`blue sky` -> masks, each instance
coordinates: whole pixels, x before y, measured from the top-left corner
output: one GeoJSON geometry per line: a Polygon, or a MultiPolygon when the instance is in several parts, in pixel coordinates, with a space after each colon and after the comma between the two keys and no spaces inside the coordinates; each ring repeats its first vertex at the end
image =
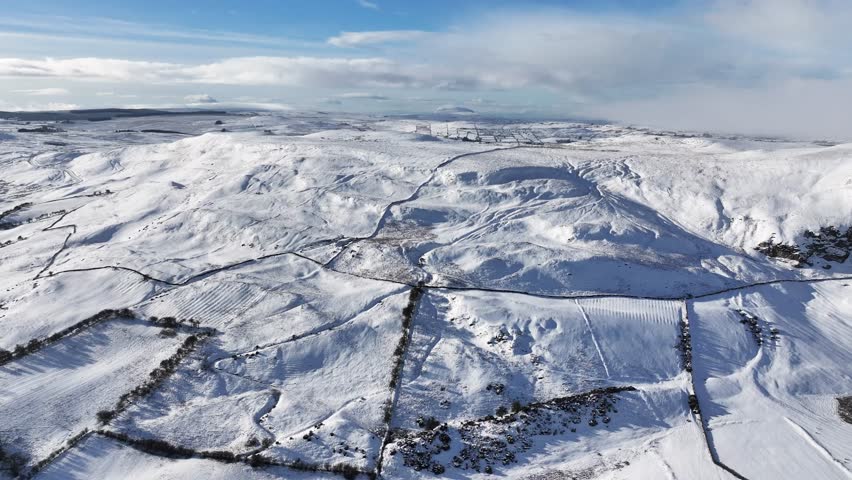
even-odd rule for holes
{"type": "Polygon", "coordinates": [[[405,0],[377,0],[365,2],[354,0],[253,0],[249,2],[188,0],[179,2],[164,0],[138,2],[94,0],[84,2],[61,0],[5,0],[5,10],[23,14],[43,16],[92,17],[105,17],[145,23],[187,28],[234,31],[300,37],[307,39],[322,40],[341,31],[362,30],[395,30],[404,29],[437,30],[468,15],[476,15],[492,9],[558,7],[587,12],[616,11],[630,11],[649,14],[677,5],[674,1],[666,0],[561,0],[519,2],[515,0],[468,0],[463,2],[448,0],[432,0],[428,2],[405,0]]]}
{"type": "Polygon", "coordinates": [[[851,115],[839,106],[852,99],[852,31],[852,3],[845,0],[701,0],[447,1],[338,0],[168,1],[120,1],[4,0],[0,28],[0,110],[112,106],[203,106],[379,112],[428,112],[445,105],[462,105],[484,113],[552,117],[603,117],[622,122],[692,129],[732,130],[809,135],[841,135],[851,115]]]}

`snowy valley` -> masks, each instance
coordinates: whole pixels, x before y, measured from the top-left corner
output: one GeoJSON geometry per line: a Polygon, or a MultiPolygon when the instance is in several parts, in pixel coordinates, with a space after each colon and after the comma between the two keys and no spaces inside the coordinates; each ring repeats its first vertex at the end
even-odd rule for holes
{"type": "Polygon", "coordinates": [[[852,144],[680,133],[604,124],[514,121],[453,115],[418,118],[294,113],[159,115],[49,121],[0,119],[0,478],[75,479],[114,478],[296,478],[741,479],[852,479],[852,144]]]}

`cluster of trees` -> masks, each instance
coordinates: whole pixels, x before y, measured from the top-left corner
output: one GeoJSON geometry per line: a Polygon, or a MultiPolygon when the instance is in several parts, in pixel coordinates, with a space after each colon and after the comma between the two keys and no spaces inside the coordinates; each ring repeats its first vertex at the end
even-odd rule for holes
{"type": "Polygon", "coordinates": [[[183,343],[174,354],[170,357],[161,361],[159,366],[152,371],[146,381],[139,385],[129,392],[121,395],[115,407],[111,410],[102,410],[97,413],[98,421],[102,424],[106,424],[113,420],[116,416],[128,408],[132,402],[148,395],[176,370],[180,362],[186,357],[193,352],[200,342],[211,334],[206,332],[196,335],[191,335],[186,338],[183,343]]]}
{"type": "MultiPolygon", "coordinates": [[[[0,242],[0,248],[1,248],[12,244],[16,242],[12,240],[8,240],[4,242],[0,242]]],[[[16,241],[22,241],[26,239],[26,238],[20,235],[19,234],[16,241]]]]}
{"type": "Polygon", "coordinates": [[[179,459],[196,458],[202,458],[227,463],[243,462],[254,468],[269,466],[277,466],[288,467],[296,470],[317,472],[324,471],[341,474],[347,479],[355,479],[360,474],[364,474],[371,478],[376,478],[372,472],[365,472],[353,466],[345,464],[331,465],[324,466],[305,462],[299,459],[289,463],[281,462],[256,454],[246,457],[227,451],[218,450],[212,451],[201,451],[173,444],[162,440],[133,438],[123,433],[106,430],[101,430],[97,433],[152,455],[179,459]]]}
{"type": "Polygon", "coordinates": [[[32,206],[32,203],[26,202],[7,210],[0,213],[0,230],[5,230],[13,228],[19,225],[13,222],[7,222],[3,221],[4,218],[25,208],[32,206]]]}
{"type": "Polygon", "coordinates": [[[392,418],[393,410],[393,403],[391,399],[389,399],[384,402],[383,407],[383,420],[385,424],[389,424],[392,418]]]}
{"type": "MultiPolygon", "coordinates": [[[[135,318],[136,314],[131,309],[126,308],[122,309],[105,309],[96,314],[44,338],[31,339],[28,343],[16,345],[12,351],[0,349],[0,366],[22,357],[33,353],[66,337],[76,334],[97,324],[106,321],[121,318],[135,318]]],[[[194,319],[179,320],[174,317],[149,317],[149,321],[166,329],[173,329],[184,326],[199,328],[200,322],[194,319]]],[[[203,329],[205,334],[214,333],[213,329],[203,329]]]]}
{"type": "Polygon", "coordinates": [[[751,333],[758,346],[761,346],[763,342],[762,333],[762,328],[757,317],[743,310],[737,310],[741,318],[740,323],[746,326],[751,333]]]}
{"type": "Polygon", "coordinates": [[[846,422],[852,424],[852,396],[843,397],[837,398],[838,405],[837,410],[840,417],[846,422]]]}
{"type": "Polygon", "coordinates": [[[58,449],[52,452],[46,457],[41,460],[29,470],[25,476],[21,475],[21,478],[32,478],[40,471],[54,460],[60,455],[71,448],[72,448],[91,432],[87,429],[84,430],[75,435],[67,440],[66,444],[58,449]]]}
{"type": "Polygon", "coordinates": [[[20,454],[7,452],[0,443],[0,465],[5,466],[6,470],[14,477],[17,478],[23,471],[28,460],[20,454]]]}
{"type": "Polygon", "coordinates": [[[108,438],[115,440],[149,454],[174,458],[191,458],[197,456],[202,456],[202,453],[186,447],[178,446],[162,440],[152,439],[137,439],[120,432],[105,430],[100,430],[98,433],[108,438]]]}
{"type": "Polygon", "coordinates": [[[49,125],[42,125],[37,127],[31,128],[20,128],[16,131],[19,133],[61,133],[66,131],[61,128],[55,126],[49,125]]]}
{"type": "Polygon", "coordinates": [[[680,330],[678,348],[681,354],[681,358],[683,367],[686,371],[691,373],[693,369],[693,364],[691,342],[691,337],[689,325],[686,321],[680,321],[680,330]]]}
{"type": "Polygon", "coordinates": [[[398,344],[394,350],[393,354],[396,359],[392,372],[391,379],[389,385],[392,389],[396,388],[402,372],[403,364],[403,356],[408,343],[409,333],[417,303],[423,293],[422,283],[414,287],[410,292],[407,305],[403,308],[402,334],[398,344]]]}
{"type": "Polygon", "coordinates": [[[28,343],[16,345],[13,351],[0,349],[0,366],[1,366],[11,361],[33,353],[64,338],[84,330],[104,321],[119,318],[133,318],[135,315],[133,311],[129,309],[106,309],[94,315],[74,324],[47,337],[39,339],[32,339],[28,343]]]}
{"type": "Polygon", "coordinates": [[[151,316],[148,320],[152,323],[156,324],[165,328],[169,328],[173,329],[180,326],[184,326],[188,325],[192,327],[198,328],[201,323],[193,318],[185,319],[178,319],[175,317],[169,316],[160,318],[155,316],[151,316]]]}

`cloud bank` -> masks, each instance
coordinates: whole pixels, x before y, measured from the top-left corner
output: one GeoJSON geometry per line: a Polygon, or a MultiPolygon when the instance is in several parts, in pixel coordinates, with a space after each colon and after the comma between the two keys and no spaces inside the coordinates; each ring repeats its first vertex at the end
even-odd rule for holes
{"type": "Polygon", "coordinates": [[[389,100],[389,97],[384,95],[376,94],[365,92],[349,92],[338,95],[340,98],[349,99],[372,100],[380,101],[389,100]]]}
{"type": "Polygon", "coordinates": [[[207,94],[196,94],[192,95],[189,95],[183,98],[187,103],[194,104],[210,104],[219,103],[216,99],[211,96],[207,94]]]}
{"type": "Polygon", "coordinates": [[[33,89],[29,89],[15,90],[12,92],[22,94],[30,96],[59,96],[68,95],[71,93],[66,89],[53,87],[51,88],[33,89]]]}
{"type": "MultiPolygon", "coordinates": [[[[205,62],[167,62],[105,58],[0,58],[0,78],[43,78],[157,85],[212,85],[238,87],[292,87],[349,91],[380,89],[434,90],[469,98],[493,92],[514,96],[516,103],[539,103],[540,107],[561,105],[565,115],[604,115],[617,120],[719,129],[737,125],[736,119],[747,119],[752,130],[764,127],[769,131],[850,135],[845,125],[852,124],[852,115],[845,106],[852,102],[852,15],[852,3],[845,0],[712,0],[684,4],[653,17],[622,13],[583,13],[562,9],[499,10],[432,32],[409,30],[345,32],[327,39],[325,55],[297,56],[241,56],[205,62]]],[[[325,97],[360,98],[332,94],[325,97]]]]}

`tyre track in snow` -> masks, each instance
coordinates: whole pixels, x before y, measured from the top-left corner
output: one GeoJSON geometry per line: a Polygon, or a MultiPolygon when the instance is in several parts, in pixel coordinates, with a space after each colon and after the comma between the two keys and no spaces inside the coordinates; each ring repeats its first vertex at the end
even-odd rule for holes
{"type": "Polygon", "coordinates": [[[584,320],[596,350],[605,372],[607,379],[611,378],[607,363],[604,358],[603,354],[591,325],[590,319],[585,310],[580,303],[576,298],[574,301],[580,312],[584,320]]]}

